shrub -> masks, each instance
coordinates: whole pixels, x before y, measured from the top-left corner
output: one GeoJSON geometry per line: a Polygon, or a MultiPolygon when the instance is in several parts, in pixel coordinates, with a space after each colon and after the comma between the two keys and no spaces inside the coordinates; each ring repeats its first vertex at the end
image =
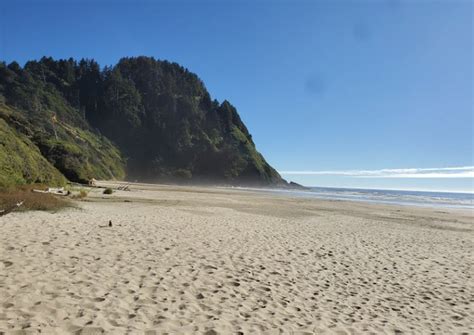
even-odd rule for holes
{"type": "Polygon", "coordinates": [[[113,192],[114,191],[110,188],[106,188],[103,192],[103,194],[112,194],[113,192]]]}
{"type": "Polygon", "coordinates": [[[181,179],[191,179],[192,177],[192,172],[186,169],[176,169],[178,170],[174,171],[174,176],[181,179]]]}
{"type": "Polygon", "coordinates": [[[86,197],[87,197],[88,193],[86,190],[82,189],[80,189],[78,194],[74,194],[72,197],[74,199],[82,199],[86,197]]]}

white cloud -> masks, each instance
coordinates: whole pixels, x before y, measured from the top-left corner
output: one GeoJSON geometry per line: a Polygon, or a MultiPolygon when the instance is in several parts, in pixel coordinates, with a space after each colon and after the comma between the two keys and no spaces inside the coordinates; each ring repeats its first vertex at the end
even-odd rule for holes
{"type": "Polygon", "coordinates": [[[395,169],[365,170],[347,170],[325,171],[280,171],[280,174],[285,175],[321,175],[344,176],[366,178],[474,178],[474,166],[466,166],[464,167],[429,168],[417,168],[395,169]]]}

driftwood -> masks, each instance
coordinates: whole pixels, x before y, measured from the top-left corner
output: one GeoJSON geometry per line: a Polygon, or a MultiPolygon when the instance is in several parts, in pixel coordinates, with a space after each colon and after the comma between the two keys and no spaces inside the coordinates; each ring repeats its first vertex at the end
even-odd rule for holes
{"type": "Polygon", "coordinates": [[[47,193],[56,195],[60,195],[64,196],[69,195],[70,192],[69,191],[65,191],[63,187],[59,188],[48,188],[47,190],[43,190],[33,189],[33,192],[38,193],[47,193]]]}
{"type": "Polygon", "coordinates": [[[11,208],[4,209],[0,209],[0,216],[3,216],[8,214],[12,212],[17,209],[23,205],[24,201],[22,201],[15,204],[16,205],[9,207],[11,208]]]}
{"type": "Polygon", "coordinates": [[[117,190],[130,191],[129,185],[131,184],[126,184],[122,186],[119,186],[117,189],[117,190]]]}

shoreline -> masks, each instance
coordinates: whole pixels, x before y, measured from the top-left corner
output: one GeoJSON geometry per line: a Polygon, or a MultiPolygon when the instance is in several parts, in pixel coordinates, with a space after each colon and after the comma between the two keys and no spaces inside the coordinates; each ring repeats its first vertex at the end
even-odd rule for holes
{"type": "Polygon", "coordinates": [[[168,184],[135,183],[119,181],[98,181],[98,187],[104,188],[109,187],[116,188],[120,186],[127,185],[133,186],[137,190],[144,190],[157,191],[165,189],[172,189],[176,192],[182,191],[187,192],[194,190],[201,192],[210,192],[210,190],[216,190],[242,192],[269,197],[286,198],[289,200],[304,199],[317,202],[339,202],[351,204],[397,207],[404,209],[413,209],[417,208],[431,210],[447,210],[456,213],[463,213],[469,215],[474,215],[474,207],[462,206],[456,206],[415,203],[401,203],[388,201],[352,199],[333,198],[327,197],[327,198],[314,195],[310,191],[304,190],[297,190],[249,187],[225,186],[180,185],[168,184]]]}
{"type": "Polygon", "coordinates": [[[311,187],[306,190],[298,190],[263,188],[241,187],[230,187],[231,189],[244,190],[248,190],[258,192],[263,192],[277,194],[283,194],[294,197],[300,197],[318,200],[332,200],[353,202],[360,203],[370,203],[374,204],[415,207],[438,209],[451,209],[470,210],[474,211],[474,203],[468,204],[452,204],[429,202],[402,200],[367,199],[340,195],[324,195],[314,192],[314,190],[343,191],[350,191],[354,192],[367,191],[391,192],[422,193],[426,193],[426,195],[444,194],[449,195],[455,194],[460,195],[473,196],[474,200],[474,194],[461,192],[442,192],[420,191],[393,190],[375,189],[345,188],[317,187],[311,187]]]}

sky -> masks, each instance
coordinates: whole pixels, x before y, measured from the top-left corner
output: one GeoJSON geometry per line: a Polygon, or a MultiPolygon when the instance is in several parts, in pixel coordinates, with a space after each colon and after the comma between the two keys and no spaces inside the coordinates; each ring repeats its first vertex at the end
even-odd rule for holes
{"type": "Polygon", "coordinates": [[[214,99],[230,101],[236,108],[252,134],[258,150],[286,179],[313,186],[462,191],[474,192],[473,121],[474,94],[473,89],[473,5],[471,1],[447,0],[402,0],[268,1],[262,0],[222,1],[128,1],[96,0],[43,1],[0,0],[0,60],[23,64],[28,60],[48,56],[56,58],[93,58],[103,65],[112,65],[122,57],[144,55],[177,62],[199,75],[214,99]]]}

